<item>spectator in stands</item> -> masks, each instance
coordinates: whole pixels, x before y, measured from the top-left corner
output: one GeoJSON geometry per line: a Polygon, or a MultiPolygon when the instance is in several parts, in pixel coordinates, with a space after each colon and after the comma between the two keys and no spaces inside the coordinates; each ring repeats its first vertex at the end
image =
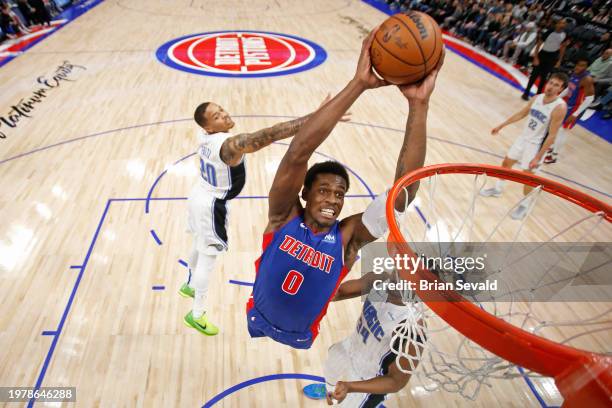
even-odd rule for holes
{"type": "Polygon", "coordinates": [[[602,9],[593,19],[593,21],[599,23],[603,25],[608,25],[610,22],[610,18],[609,13],[610,15],[610,9],[602,9]]]}
{"type": "Polygon", "coordinates": [[[51,17],[43,1],[44,0],[28,0],[29,5],[34,9],[34,18],[37,23],[44,25],[50,25],[51,17]]]}
{"type": "Polygon", "coordinates": [[[548,30],[539,32],[535,48],[535,52],[533,60],[533,68],[526,88],[521,99],[528,100],[531,87],[539,77],[538,94],[543,92],[544,86],[549,75],[555,67],[559,67],[564,55],[566,47],[568,43],[567,35],[565,32],[566,23],[564,19],[560,19],[555,25],[555,30],[548,30]]]}
{"type": "Polygon", "coordinates": [[[524,32],[519,37],[512,41],[507,42],[504,47],[503,57],[505,61],[516,65],[519,57],[523,53],[529,54],[535,45],[537,38],[537,29],[536,25],[533,21],[526,24],[524,32]],[[510,49],[514,49],[514,51],[511,58],[509,58],[509,53],[510,49]]]}
{"type": "Polygon", "coordinates": [[[4,33],[6,33],[9,38],[14,38],[18,35],[22,34],[26,34],[30,32],[27,28],[15,13],[11,10],[10,6],[6,3],[2,2],[0,5],[0,27],[4,33]]]}
{"type": "Polygon", "coordinates": [[[28,4],[27,0],[17,0],[16,2],[19,10],[23,16],[24,17],[26,26],[30,26],[34,24],[34,9],[28,4]]]}
{"type": "Polygon", "coordinates": [[[488,44],[490,39],[495,35],[499,33],[502,26],[502,22],[504,15],[500,13],[490,14],[487,19],[484,25],[477,31],[476,38],[476,45],[484,44],[488,44]]]}
{"type": "Polygon", "coordinates": [[[512,17],[516,18],[518,20],[523,20],[528,9],[525,4],[525,0],[522,0],[519,4],[515,5],[513,9],[512,10],[512,17]]]}
{"type": "Polygon", "coordinates": [[[590,60],[594,60],[599,56],[607,49],[612,47],[610,36],[610,32],[607,32],[601,35],[597,41],[590,41],[586,47],[586,51],[590,60]]]}
{"type": "Polygon", "coordinates": [[[519,36],[519,29],[520,25],[518,20],[514,18],[510,18],[510,16],[504,15],[502,22],[502,28],[499,33],[492,36],[487,47],[487,51],[494,55],[498,56],[504,48],[507,43],[512,41],[519,36]]]}
{"type": "Polygon", "coordinates": [[[594,79],[595,95],[596,98],[601,97],[606,91],[612,82],[612,49],[609,48],[603,52],[604,53],[589,66],[588,70],[593,78],[594,79]]]}

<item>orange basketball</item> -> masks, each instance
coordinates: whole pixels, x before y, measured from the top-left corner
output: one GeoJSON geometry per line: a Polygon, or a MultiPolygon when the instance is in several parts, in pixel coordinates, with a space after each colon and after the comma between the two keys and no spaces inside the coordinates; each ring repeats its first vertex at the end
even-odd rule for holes
{"type": "Polygon", "coordinates": [[[387,81],[394,84],[408,84],[420,81],[436,67],[442,55],[443,46],[441,30],[438,25],[429,15],[414,11],[396,14],[386,19],[376,33],[370,50],[372,64],[377,73],[387,81]]]}

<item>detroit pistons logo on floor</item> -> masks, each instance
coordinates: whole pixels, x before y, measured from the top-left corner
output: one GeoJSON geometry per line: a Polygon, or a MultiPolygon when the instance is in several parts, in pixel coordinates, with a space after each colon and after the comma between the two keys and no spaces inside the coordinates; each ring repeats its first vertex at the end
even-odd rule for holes
{"type": "Polygon", "coordinates": [[[190,35],[169,41],[160,47],[156,54],[159,61],[166,65],[179,70],[195,74],[228,77],[257,77],[285,75],[303,71],[316,67],[325,61],[327,55],[323,48],[308,40],[291,35],[268,32],[254,31],[217,31],[190,35]]]}

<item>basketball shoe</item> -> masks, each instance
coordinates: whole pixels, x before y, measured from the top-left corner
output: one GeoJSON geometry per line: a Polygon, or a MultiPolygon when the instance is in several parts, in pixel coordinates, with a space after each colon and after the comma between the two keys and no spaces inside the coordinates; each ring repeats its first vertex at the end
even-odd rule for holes
{"type": "Polygon", "coordinates": [[[195,289],[191,287],[186,283],[184,283],[179,289],[179,294],[183,297],[187,298],[189,297],[194,298],[195,293],[195,289]]]}
{"type": "Polygon", "coordinates": [[[526,215],[528,210],[527,206],[520,204],[511,214],[511,218],[515,220],[522,220],[526,215]]]}
{"type": "Polygon", "coordinates": [[[490,196],[496,197],[500,197],[502,192],[502,191],[494,187],[491,188],[480,190],[480,195],[486,197],[492,197],[490,196]]]}
{"type": "Polygon", "coordinates": [[[216,326],[209,322],[207,318],[207,314],[205,313],[199,318],[195,319],[190,311],[183,319],[185,325],[195,329],[201,333],[207,335],[212,336],[218,334],[219,330],[216,326]]]}

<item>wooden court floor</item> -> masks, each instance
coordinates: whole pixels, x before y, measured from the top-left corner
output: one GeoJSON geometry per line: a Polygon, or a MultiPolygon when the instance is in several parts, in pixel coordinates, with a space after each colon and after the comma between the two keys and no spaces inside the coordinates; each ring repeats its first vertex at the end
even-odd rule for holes
{"type": "MultiPolygon", "coordinates": [[[[223,256],[209,291],[211,311],[222,332],[208,339],[184,327],[181,319],[191,305],[175,291],[187,275],[182,260],[187,259],[191,239],[185,231],[186,197],[198,174],[192,155],[197,145],[191,112],[202,101],[216,101],[234,116],[237,132],[251,131],[311,112],[329,92],[338,92],[352,76],[364,31],[385,19],[384,14],[358,0],[310,1],[107,0],[0,69],[0,115],[6,116],[13,106],[36,90],[38,77],[50,78],[62,71],[69,78],[48,93],[29,116],[7,131],[0,144],[0,386],[76,386],[78,407],[197,407],[241,382],[259,378],[260,383],[225,396],[217,406],[238,407],[313,407],[325,404],[305,399],[300,390],[309,380],[266,377],[281,374],[321,375],[328,347],[351,333],[361,308],[359,299],[331,305],[314,347],[307,351],[292,350],[268,340],[251,340],[246,333],[244,307],[254,276],[253,261],[258,255],[267,207],[265,197],[286,145],[280,143],[247,158],[248,180],[241,197],[232,203],[229,232],[230,252],[223,256]],[[155,59],[155,50],[164,42],[187,34],[230,29],[268,31],[302,36],[322,46],[328,53],[327,61],[314,69],[287,76],[241,79],[198,76],[168,68],[155,59]]],[[[427,164],[451,162],[498,163],[521,130],[521,123],[507,127],[498,138],[490,136],[489,130],[523,105],[517,90],[449,51],[432,100],[429,115],[427,164]]],[[[351,123],[340,123],[312,160],[337,159],[351,168],[351,190],[343,211],[345,216],[365,209],[371,195],[391,186],[408,106],[395,88],[368,91],[353,105],[351,123]]],[[[545,168],[545,175],[610,203],[612,180],[609,143],[578,126],[572,131],[560,162],[545,168]]],[[[445,392],[427,392],[420,384],[411,384],[384,403],[388,407],[471,406],[541,406],[524,379],[491,382],[473,402],[445,392]]],[[[553,404],[557,395],[545,380],[534,387],[553,404]]],[[[453,197],[442,197],[440,205],[453,208],[453,197]]],[[[59,406],[37,401],[36,406],[59,406]]],[[[349,276],[360,276],[358,267],[349,276]]]]}

